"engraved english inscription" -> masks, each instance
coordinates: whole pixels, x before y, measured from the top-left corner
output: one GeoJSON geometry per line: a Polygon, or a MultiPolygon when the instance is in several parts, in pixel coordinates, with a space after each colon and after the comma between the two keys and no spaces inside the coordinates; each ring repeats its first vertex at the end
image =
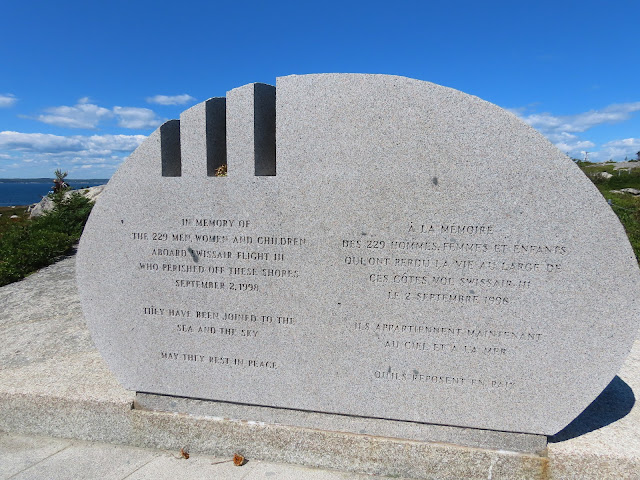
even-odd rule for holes
{"type": "Polygon", "coordinates": [[[301,268],[295,261],[298,251],[307,244],[307,238],[257,233],[252,229],[253,223],[247,219],[181,218],[177,224],[176,230],[167,232],[132,232],[130,239],[148,243],[148,256],[137,263],[136,268],[150,273],[163,275],[170,279],[171,285],[176,288],[222,290],[247,293],[258,292],[265,287],[263,279],[297,279],[302,275],[301,268]]]}
{"type": "MultiPolygon", "coordinates": [[[[254,228],[254,223],[249,219],[191,217],[179,219],[175,224],[175,229],[144,232],[139,230],[130,233],[129,240],[145,246],[137,250],[142,254],[133,267],[144,274],[165,279],[167,288],[218,292],[223,306],[226,296],[249,296],[268,293],[288,282],[296,282],[304,273],[301,260],[308,242],[305,237],[265,234],[254,228]]],[[[220,352],[172,352],[161,350],[158,358],[162,361],[184,362],[204,368],[236,368],[276,370],[282,361],[270,359],[232,357],[224,353],[225,346],[250,343],[255,346],[255,340],[265,335],[274,335],[274,329],[291,329],[298,323],[294,315],[284,312],[246,311],[228,310],[224,308],[212,309],[210,303],[191,303],[179,305],[148,304],[141,309],[142,316],[151,320],[170,337],[189,343],[189,337],[206,337],[220,352]]]]}

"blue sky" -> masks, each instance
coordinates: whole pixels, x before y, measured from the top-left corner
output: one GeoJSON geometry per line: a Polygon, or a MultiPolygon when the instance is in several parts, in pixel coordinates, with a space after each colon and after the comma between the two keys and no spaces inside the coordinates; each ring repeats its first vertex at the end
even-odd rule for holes
{"type": "Polygon", "coordinates": [[[391,1],[253,2],[112,0],[108,2],[8,0],[0,8],[0,178],[50,177],[57,167],[70,172],[72,178],[108,178],[128,154],[164,120],[174,118],[191,105],[250,82],[274,83],[276,77],[292,74],[336,72],[381,73],[411,77],[459,89],[513,111],[571,156],[601,161],[634,158],[640,147],[640,0],[579,1],[391,1]]]}

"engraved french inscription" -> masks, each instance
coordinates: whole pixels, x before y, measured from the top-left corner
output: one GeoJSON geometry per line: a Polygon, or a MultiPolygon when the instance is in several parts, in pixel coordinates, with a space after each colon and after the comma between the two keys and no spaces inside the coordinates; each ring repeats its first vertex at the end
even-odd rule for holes
{"type": "Polygon", "coordinates": [[[357,250],[357,254],[348,253],[342,257],[344,265],[370,272],[363,275],[367,282],[387,287],[380,294],[388,300],[401,300],[428,303],[445,303],[468,306],[483,306],[496,307],[508,305],[518,300],[541,277],[562,272],[564,259],[570,251],[568,246],[559,244],[547,245],[520,242],[516,243],[498,242],[509,227],[492,225],[426,224],[410,223],[402,239],[385,239],[367,240],[343,238],[339,246],[348,252],[357,250]],[[451,236],[461,236],[462,240],[453,240],[451,236]]]}

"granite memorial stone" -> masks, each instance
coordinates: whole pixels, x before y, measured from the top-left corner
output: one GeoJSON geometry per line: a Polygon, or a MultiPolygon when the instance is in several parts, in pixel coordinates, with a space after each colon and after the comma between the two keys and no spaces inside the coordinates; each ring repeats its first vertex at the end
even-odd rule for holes
{"type": "Polygon", "coordinates": [[[594,186],[570,159],[512,114],[479,98],[423,81],[384,75],[322,74],[278,78],[276,86],[249,84],[197,105],[155,131],[116,172],[92,212],[80,244],[77,276],[84,312],[96,345],[123,386],[134,391],[315,413],[542,435],[554,435],[585,409],[615,376],[637,335],[639,268],[620,222],[594,186]],[[220,165],[228,165],[227,177],[213,176],[220,165]]]}

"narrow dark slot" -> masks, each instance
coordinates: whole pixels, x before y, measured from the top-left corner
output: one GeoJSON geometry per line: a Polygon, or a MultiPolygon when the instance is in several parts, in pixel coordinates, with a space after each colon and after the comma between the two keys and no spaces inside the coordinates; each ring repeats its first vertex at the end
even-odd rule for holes
{"type": "Polygon", "coordinates": [[[162,169],[162,176],[169,177],[176,177],[181,176],[181,159],[180,136],[180,120],[171,120],[160,126],[161,157],[162,169]]]}
{"type": "Polygon", "coordinates": [[[206,138],[207,160],[207,176],[222,176],[220,168],[227,165],[226,136],[226,98],[212,98],[206,102],[206,138]]]}
{"type": "Polygon", "coordinates": [[[265,84],[256,83],[254,86],[254,142],[255,176],[276,176],[276,90],[274,86],[265,84]]]}

